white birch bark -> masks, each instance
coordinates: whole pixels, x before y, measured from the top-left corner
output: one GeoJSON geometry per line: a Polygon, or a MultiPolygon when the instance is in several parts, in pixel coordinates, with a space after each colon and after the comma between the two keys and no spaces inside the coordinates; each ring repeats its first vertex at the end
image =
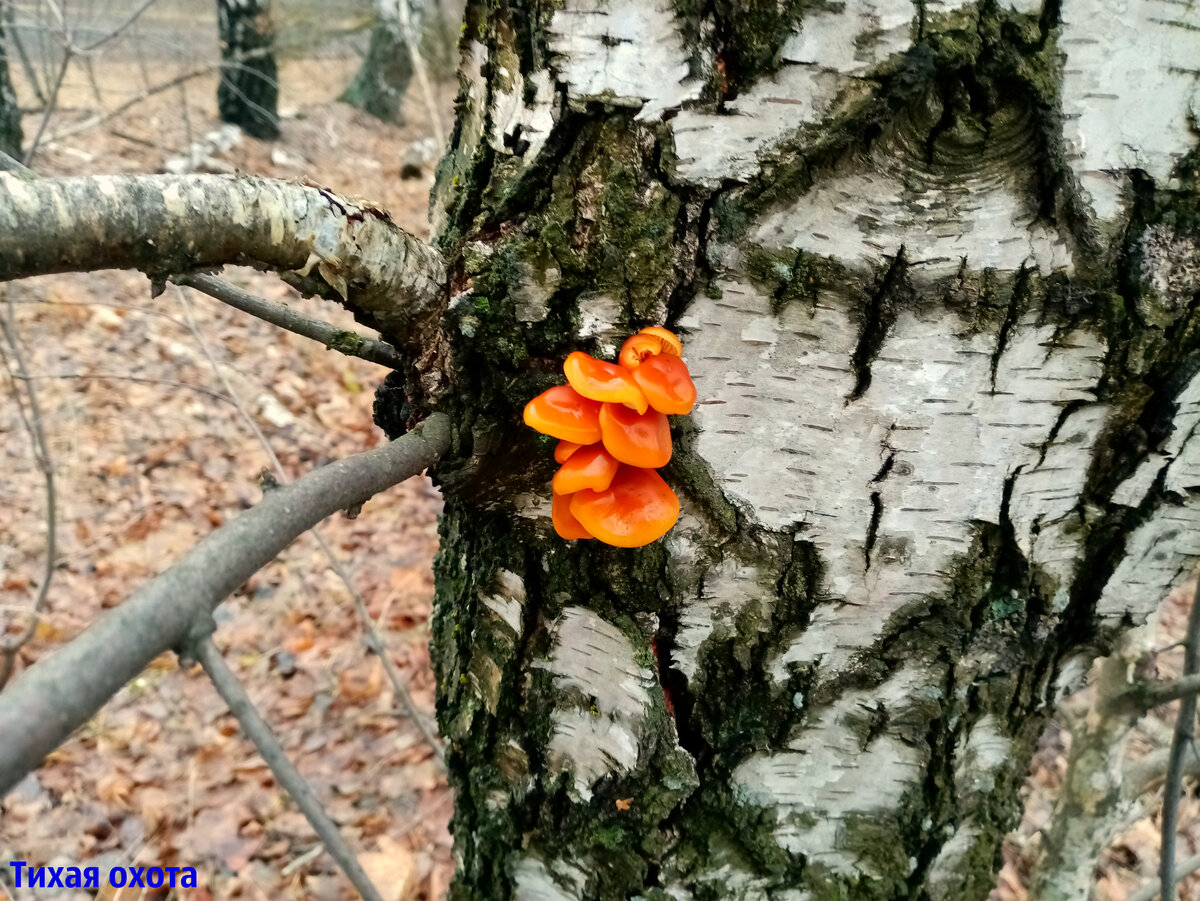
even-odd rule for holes
{"type": "MultiPolygon", "coordinates": [[[[472,214],[481,228],[467,265],[482,273],[504,254],[505,217],[522,208],[520,190],[555,172],[554,191],[572,191],[576,246],[593,238],[626,248],[603,179],[613,174],[587,150],[569,151],[574,129],[621,119],[642,144],[665,149],[660,181],[675,198],[674,295],[637,296],[627,275],[641,245],[626,250],[626,284],[589,284],[571,297],[575,340],[610,353],[627,324],[671,313],[701,397],[677,473],[691,485],[680,525],[663,541],[675,612],[619,616],[587,592],[522,596],[522,635],[545,655],[529,665],[555,699],[541,735],[547,776],[525,769],[521,785],[562,785],[569,806],[590,809],[653,771],[656,752],[696,761],[695,782],[679,780],[663,827],[688,835],[685,799],[702,797],[718,779],[736,821],[761,824],[754,846],[800,881],[790,886],[742,852],[721,846],[703,865],[661,853],[656,889],[671,897],[801,898],[835,883],[873,886],[871,897],[907,896],[888,881],[949,899],[986,890],[979,875],[998,839],[997,817],[1028,759],[1031,719],[1054,700],[1053,671],[1086,661],[1097,645],[1075,648],[1076,633],[1110,637],[1141,621],[1199,555],[1199,378],[1150,387],[1162,424],[1142,451],[1119,450],[1140,409],[1114,382],[1161,377],[1103,315],[1079,315],[1059,292],[1111,280],[1113,260],[1132,259],[1141,286],[1128,302],[1152,343],[1190,314],[1200,282],[1198,235],[1162,220],[1148,225],[1132,247],[1123,243],[1140,194],[1190,190],[1181,166],[1196,149],[1200,13],[1190,5],[1063,0],[1060,13],[1028,0],[983,9],[975,3],[861,0],[805,10],[777,40],[776,67],[725,81],[735,23],[660,2],[568,0],[543,19],[545,43],[518,53],[502,9],[495,32],[467,34],[457,142],[440,178],[434,221],[445,236],[472,234],[451,184],[487,172],[472,214]],[[1022,71],[1028,90],[972,98],[970,86],[897,87],[902,77],[920,81],[924,55],[1006,40],[1024,45],[1046,69],[1022,71]],[[759,668],[782,732],[730,752],[704,696],[741,667],[759,668]],[[1053,644],[1040,677],[1025,669],[1004,619],[1016,610],[1032,641],[1053,644]],[[972,621],[967,635],[913,637],[957,608],[972,621]],[[1027,721],[987,693],[1000,682],[1030,714],[1027,721]],[[953,815],[923,805],[950,784],[958,801],[953,815]],[[638,650],[645,635],[669,642],[654,666],[638,650]],[[1129,534],[1102,544],[1108,523],[1129,523],[1129,534]],[[690,276],[687,248],[697,249],[706,279],[690,276]],[[890,849],[880,835],[920,834],[890,849]],[[736,228],[715,221],[740,205],[736,228]],[[1040,96],[1060,105],[1048,120],[1040,96]],[[879,114],[879,98],[904,96],[879,114]],[[927,815],[905,826],[908,808],[927,815]]],[[[507,863],[517,898],[602,897],[603,856],[541,837],[532,814],[522,851],[507,863]]],[[[512,316],[533,329],[552,323],[572,276],[562,252],[540,250],[512,268],[512,316]]],[[[541,567],[552,576],[565,559],[538,489],[522,482],[509,511],[547,556],[541,567]]],[[[468,343],[488,327],[477,297],[499,304],[493,285],[462,292],[452,305],[468,343]]],[[[490,626],[446,656],[447,673],[489,645],[490,626]]],[[[519,644],[486,655],[500,673],[520,665],[519,644]]],[[[635,212],[653,206],[656,186],[643,182],[635,212]]],[[[534,737],[505,732],[528,759],[534,737]]],[[[471,691],[446,701],[465,718],[471,691]]]]}

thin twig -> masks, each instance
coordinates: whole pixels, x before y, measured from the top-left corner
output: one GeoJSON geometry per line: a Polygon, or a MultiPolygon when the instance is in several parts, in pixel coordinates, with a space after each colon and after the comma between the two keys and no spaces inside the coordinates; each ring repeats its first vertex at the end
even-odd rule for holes
{"type": "MultiPolygon", "coordinates": [[[[397,667],[391,659],[387,649],[372,620],[365,600],[350,574],[315,526],[311,532],[333,571],[350,594],[362,623],[368,648],[381,659],[386,674],[393,687],[394,693],[409,718],[416,725],[437,759],[444,764],[445,754],[435,729],[418,707],[397,667]]],[[[183,307],[189,328],[229,398],[266,453],[279,482],[285,485],[288,480],[286,472],[265,435],[242,403],[234,387],[216,361],[198,329],[186,297],[176,288],[176,293],[183,307]]]]}
{"type": "MultiPolygon", "coordinates": [[[[122,115],[130,109],[158,94],[169,90],[184,82],[218,71],[223,64],[216,62],[186,71],[162,83],[148,88],[141,94],[128,100],[112,110],[104,113],[98,113],[80,122],[66,126],[50,135],[47,141],[52,144],[65,138],[101,125],[122,115]]],[[[256,50],[243,53],[237,60],[247,60],[265,54],[266,50],[256,50]]]]}
{"type": "Polygon", "coordinates": [[[382,901],[382,897],[301,774],[290,760],[269,726],[260,714],[209,636],[192,642],[189,649],[200,663],[219,694],[260,753],[282,788],[292,797],[331,855],[365,901],[382,901]]]}
{"type": "Polygon", "coordinates": [[[1133,683],[1127,690],[1109,701],[1110,709],[1123,712],[1144,712],[1187,696],[1200,694],[1200,673],[1171,680],[1150,680],[1133,683]]]}
{"type": "Polygon", "coordinates": [[[16,25],[16,4],[10,0],[2,0],[7,8],[6,18],[8,26],[6,37],[16,49],[21,63],[31,87],[39,104],[46,106],[46,97],[39,78],[32,65],[24,46],[24,42],[20,39],[16,25]]]}
{"type": "Polygon", "coordinates": [[[146,377],[123,374],[94,374],[53,373],[15,377],[27,381],[56,379],[57,380],[109,380],[128,381],[138,383],[167,385],[201,393],[225,402],[229,402],[227,398],[216,392],[209,389],[166,378],[146,377]]]}
{"type": "Polygon", "coordinates": [[[408,0],[398,0],[399,16],[402,35],[408,47],[413,67],[422,91],[434,137],[440,152],[445,150],[445,136],[427,70],[421,53],[419,36],[414,31],[408,0]]]}
{"type": "Polygon", "coordinates": [[[227,304],[277,326],[319,342],[328,348],[394,369],[403,368],[404,360],[392,346],[351,331],[339,329],[323,321],[302,315],[281,304],[272,303],[242,290],[220,278],[202,273],[189,273],[171,277],[172,282],[195,289],[227,304]]]}
{"type": "Polygon", "coordinates": [[[279,870],[281,875],[286,877],[299,870],[320,856],[325,847],[318,843],[305,853],[295,858],[279,870]]]}
{"type": "MultiPolygon", "coordinates": [[[[1175,879],[1177,883],[1200,869],[1200,852],[1180,862],[1176,869],[1175,879]]],[[[1127,897],[1126,901],[1152,901],[1161,895],[1161,885],[1156,881],[1148,884],[1133,894],[1127,897]]]]}
{"type": "MultiPolygon", "coordinates": [[[[1176,833],[1185,754],[1193,739],[1197,702],[1195,693],[1181,696],[1168,763],[1161,820],[1160,892],[1164,901],[1169,901],[1174,897],[1176,833]]],[[[1184,642],[1183,678],[1200,673],[1200,581],[1198,581],[1193,596],[1184,642]]]]}
{"type": "Polygon", "coordinates": [[[75,50],[80,54],[89,54],[118,37],[136,22],[141,16],[156,0],[146,0],[134,10],[126,20],[109,32],[91,43],[75,50]]]}
{"type": "Polygon", "coordinates": [[[24,163],[27,167],[31,165],[47,126],[56,106],[57,98],[73,55],[67,46],[63,52],[63,60],[37,130],[31,143],[25,154],[24,163]]]}
{"type": "Polygon", "coordinates": [[[158,655],[181,645],[188,637],[199,615],[214,608],[299,536],[329,515],[356,505],[431,466],[450,446],[450,421],[444,414],[435,413],[407,434],[381,447],[328,464],[288,484],[265,492],[261,502],[222,525],[119,606],[106,613],[77,638],[24,671],[0,696],[0,796],[7,792],[158,655]]]}
{"type": "Polygon", "coordinates": [[[34,176],[33,170],[24,165],[22,162],[16,159],[4,151],[0,151],[0,171],[5,171],[28,176],[34,176]]]}
{"type": "Polygon", "coordinates": [[[0,326],[24,385],[26,397],[23,404],[14,378],[11,382],[14,396],[31,443],[35,460],[43,475],[45,484],[47,533],[44,574],[25,629],[14,638],[0,642],[0,690],[6,685],[14,668],[17,654],[35,633],[47,600],[57,561],[57,497],[53,463],[46,438],[38,396],[27,369],[15,325],[14,311],[10,301],[6,308],[8,317],[0,318],[0,326]],[[26,415],[25,402],[29,409],[26,415]]]}
{"type": "Polygon", "coordinates": [[[322,536],[314,529],[313,534],[326,554],[332,569],[349,591],[363,626],[365,644],[381,660],[386,674],[393,687],[394,693],[409,718],[417,727],[438,761],[445,765],[445,753],[440,740],[433,726],[417,706],[401,674],[393,661],[385,644],[375,627],[362,594],[322,536]]]}

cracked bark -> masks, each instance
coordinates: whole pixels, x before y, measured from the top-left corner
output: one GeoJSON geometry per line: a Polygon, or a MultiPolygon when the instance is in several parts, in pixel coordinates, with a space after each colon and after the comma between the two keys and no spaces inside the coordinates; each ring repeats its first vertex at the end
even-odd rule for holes
{"type": "Polygon", "coordinates": [[[242,264],[275,270],[302,292],[338,299],[360,320],[415,356],[426,351],[445,301],[445,270],[439,253],[393,224],[384,211],[315,186],[253,177],[205,176],[107,176],[28,180],[17,175],[0,173],[0,281],[48,273],[118,267],[138,267],[160,284],[173,274],[229,264],[242,264]]]}
{"type": "MultiPolygon", "coordinates": [[[[434,223],[450,261],[453,415],[470,437],[439,470],[445,493],[433,638],[440,720],[456,795],[455,837],[461,862],[453,897],[615,898],[983,898],[994,883],[992,860],[1014,817],[1033,742],[1069,663],[1093,656],[1150,611],[1177,572],[1200,553],[1190,486],[1200,485],[1200,380],[1199,265],[1176,266],[1198,239],[1194,160],[1149,127],[1138,135],[1152,154],[1174,154],[1174,179],[1144,185],[1137,210],[1095,205],[1082,164],[1045,110],[1110,77],[1090,50],[1091,25],[1030,3],[921,5],[873,3],[761,12],[616,0],[533,8],[517,1],[468,5],[457,129],[435,186],[434,223]],[[674,423],[675,456],[666,474],[685,502],[680,524],[660,543],[634,552],[556,539],[549,527],[550,449],[519,424],[522,403],[555,381],[570,349],[611,356],[630,329],[662,321],[680,330],[701,399],[691,419],[674,423]]],[[[1159,114],[1172,123],[1190,93],[1172,90],[1158,97],[1159,114]]]]}

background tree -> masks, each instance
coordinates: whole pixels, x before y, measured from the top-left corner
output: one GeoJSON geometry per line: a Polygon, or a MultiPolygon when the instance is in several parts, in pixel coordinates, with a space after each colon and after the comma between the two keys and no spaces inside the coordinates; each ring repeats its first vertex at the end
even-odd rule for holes
{"type": "MultiPolygon", "coordinates": [[[[0,221],[2,276],[126,263],[157,275],[247,258],[350,306],[409,358],[377,395],[377,421],[395,436],[436,409],[455,425],[436,471],[444,492],[434,643],[442,730],[456,790],[457,898],[983,898],[1044,713],[1099,652],[1114,647],[1197,558],[1200,246],[1196,138],[1191,123],[1200,22],[1192,7],[1114,12],[1097,0],[1041,4],[675,5],[581,0],[556,9],[503,2],[467,6],[457,127],[435,187],[433,216],[443,263],[388,230],[327,245],[325,225],[356,230],[384,217],[326,193],[219,180],[27,183],[4,177],[0,209],[75,210],[67,255],[61,219],[0,221]],[[519,424],[522,404],[553,382],[569,349],[611,355],[630,329],[664,321],[679,329],[703,402],[677,429],[669,478],[684,496],[684,518],[662,543],[635,551],[557,540],[548,526],[549,446],[519,424]]],[[[1045,897],[1081,897],[1091,872],[1087,860],[1062,861],[1045,897]]]]}
{"type": "Polygon", "coordinates": [[[218,89],[218,105],[222,120],[239,126],[250,135],[267,140],[278,137],[278,72],[273,50],[274,30],[271,22],[269,0],[217,0],[218,26],[222,58],[221,77],[218,89]]]}
{"type": "Polygon", "coordinates": [[[425,0],[377,0],[367,53],[353,80],[342,96],[342,100],[386,122],[401,122],[404,99],[414,72],[410,43],[419,41],[425,10],[425,0]]]}
{"type": "Polygon", "coordinates": [[[0,3],[0,151],[20,160],[21,156],[21,146],[22,136],[19,105],[12,86],[9,70],[6,29],[10,26],[6,8],[8,3],[0,3]]]}

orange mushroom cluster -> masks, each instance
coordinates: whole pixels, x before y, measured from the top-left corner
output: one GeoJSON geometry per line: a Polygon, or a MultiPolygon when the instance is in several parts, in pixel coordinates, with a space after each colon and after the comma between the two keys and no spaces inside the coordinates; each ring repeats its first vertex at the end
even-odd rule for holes
{"type": "Polygon", "coordinates": [[[568,540],[594,538],[618,547],[640,547],[659,539],[677,522],[680,507],[678,499],[656,470],[669,462],[673,451],[667,415],[690,413],[696,399],[696,389],[681,358],[682,346],[677,336],[662,327],[649,327],[625,340],[616,365],[577,351],[570,354],[563,365],[568,384],[551,388],[531,400],[524,409],[524,422],[538,431],[559,439],[554,456],[560,467],[552,481],[552,518],[557,535],[568,540]]]}

